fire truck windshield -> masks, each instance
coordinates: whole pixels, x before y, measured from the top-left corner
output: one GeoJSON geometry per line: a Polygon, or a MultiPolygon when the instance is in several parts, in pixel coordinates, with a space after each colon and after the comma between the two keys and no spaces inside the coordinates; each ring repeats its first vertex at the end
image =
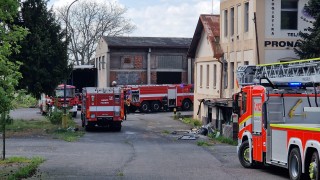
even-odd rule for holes
{"type": "MultiPolygon", "coordinates": [[[[71,88],[73,89],[68,89],[67,87],[66,92],[66,97],[74,97],[75,95],[75,89],[71,88]]],[[[55,92],[56,97],[60,98],[64,97],[64,89],[56,89],[55,92]]]]}

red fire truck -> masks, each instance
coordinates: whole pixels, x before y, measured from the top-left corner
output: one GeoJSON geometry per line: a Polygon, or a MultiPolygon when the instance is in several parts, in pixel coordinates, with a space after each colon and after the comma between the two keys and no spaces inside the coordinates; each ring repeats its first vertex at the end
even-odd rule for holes
{"type": "Polygon", "coordinates": [[[124,87],[126,93],[127,99],[130,99],[130,110],[133,111],[139,109],[139,111],[145,113],[150,111],[157,112],[161,110],[161,109],[166,110],[172,108],[180,108],[184,110],[190,110],[192,106],[193,102],[193,85],[189,84],[170,84],[166,85],[128,85],[124,87]]]}
{"type": "Polygon", "coordinates": [[[234,95],[234,108],[233,108],[235,120],[238,120],[239,127],[237,152],[240,162],[245,168],[253,167],[256,163],[261,163],[283,167],[289,170],[290,179],[319,179],[320,167],[319,161],[320,151],[320,121],[319,117],[320,113],[319,101],[320,63],[320,58],[307,60],[252,66],[242,66],[238,68],[237,75],[239,85],[242,86],[240,92],[234,95]]]}
{"type": "Polygon", "coordinates": [[[121,124],[125,117],[124,106],[124,96],[123,89],[119,87],[110,87],[104,88],[90,87],[86,87],[82,89],[82,100],[81,113],[82,127],[84,127],[88,130],[96,126],[110,127],[117,131],[121,131],[121,124]]]}
{"type": "Polygon", "coordinates": [[[53,108],[57,107],[57,108],[61,110],[64,107],[66,107],[72,115],[74,117],[78,116],[77,115],[77,107],[79,100],[77,96],[75,96],[75,86],[70,85],[66,85],[66,103],[64,106],[64,84],[60,84],[55,90],[55,97],[50,97],[46,95],[42,94],[41,96],[40,105],[39,103],[40,110],[42,114],[48,114],[49,112],[49,116],[53,108]]]}

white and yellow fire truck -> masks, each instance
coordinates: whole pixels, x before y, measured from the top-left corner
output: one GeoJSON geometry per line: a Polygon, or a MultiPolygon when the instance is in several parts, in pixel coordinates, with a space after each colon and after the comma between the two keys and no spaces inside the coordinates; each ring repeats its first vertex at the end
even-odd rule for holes
{"type": "Polygon", "coordinates": [[[320,145],[320,99],[319,95],[320,69],[320,58],[313,59],[253,66],[242,66],[238,68],[237,75],[238,84],[241,86],[241,91],[234,95],[234,104],[233,108],[234,116],[238,121],[239,127],[237,152],[240,162],[245,168],[253,167],[256,163],[261,163],[283,167],[289,170],[290,179],[319,179],[320,173],[319,169],[320,145]]]}
{"type": "Polygon", "coordinates": [[[109,127],[116,131],[121,131],[121,124],[125,117],[124,102],[124,96],[123,89],[119,87],[108,87],[104,88],[90,87],[86,87],[82,89],[82,100],[81,113],[82,127],[84,127],[88,130],[96,126],[109,127]]]}
{"type": "Polygon", "coordinates": [[[161,110],[164,110],[176,108],[180,108],[183,110],[190,110],[192,107],[194,97],[193,90],[193,84],[167,84],[165,85],[128,85],[124,86],[127,96],[130,100],[130,107],[131,111],[135,111],[135,110],[139,109],[139,111],[144,113],[149,112],[157,112],[161,110]]]}

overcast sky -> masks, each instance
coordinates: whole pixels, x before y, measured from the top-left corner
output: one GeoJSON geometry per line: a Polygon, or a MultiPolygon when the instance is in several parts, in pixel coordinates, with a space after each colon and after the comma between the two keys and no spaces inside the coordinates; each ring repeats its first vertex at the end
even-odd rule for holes
{"type": "MultiPolygon", "coordinates": [[[[128,9],[126,17],[131,19],[136,26],[136,30],[127,36],[150,37],[192,37],[194,33],[197,22],[200,14],[219,14],[220,4],[220,0],[114,0],[120,4],[128,9]]],[[[53,7],[70,4],[73,0],[50,0],[48,6],[53,7]]],[[[89,1],[87,0],[78,0],[81,1],[89,1]]]]}

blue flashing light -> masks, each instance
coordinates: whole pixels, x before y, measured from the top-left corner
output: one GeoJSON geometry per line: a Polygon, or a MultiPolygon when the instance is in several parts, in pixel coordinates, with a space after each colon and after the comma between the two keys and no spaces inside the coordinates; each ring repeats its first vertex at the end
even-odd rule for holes
{"type": "Polygon", "coordinates": [[[302,86],[302,83],[298,82],[291,82],[290,81],[289,86],[299,87],[302,86]]]}

